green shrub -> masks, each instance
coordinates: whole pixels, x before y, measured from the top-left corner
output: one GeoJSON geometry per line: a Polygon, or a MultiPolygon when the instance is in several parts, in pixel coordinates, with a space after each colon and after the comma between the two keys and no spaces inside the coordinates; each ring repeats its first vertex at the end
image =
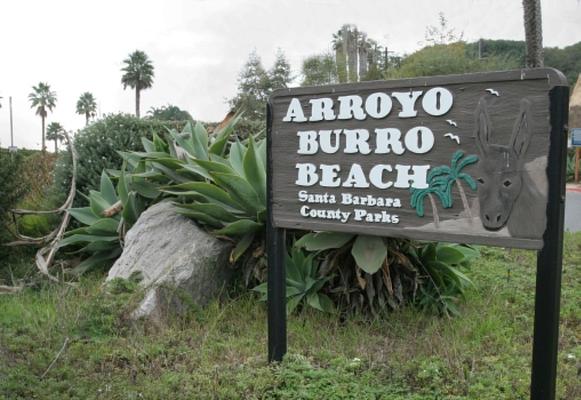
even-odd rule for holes
{"type": "MultiPolygon", "coordinates": [[[[78,132],[74,138],[74,143],[78,156],[77,190],[81,193],[88,193],[99,188],[101,174],[103,170],[117,170],[121,168],[123,161],[117,151],[137,151],[142,150],[141,137],[151,138],[153,133],[162,134],[169,127],[176,123],[159,121],[151,119],[141,119],[125,114],[113,114],[91,124],[78,132]]],[[[56,165],[55,178],[55,190],[64,197],[68,193],[72,171],[72,161],[69,152],[62,152],[56,165]]],[[[78,196],[75,201],[75,206],[84,205],[88,203],[82,197],[78,196]]]]}
{"type": "MultiPolygon", "coordinates": [[[[18,203],[18,208],[32,210],[46,210],[55,209],[60,206],[59,201],[61,196],[57,196],[53,190],[54,176],[54,169],[57,155],[49,153],[35,152],[25,158],[20,174],[20,183],[26,187],[26,196],[18,203]]],[[[36,237],[44,236],[54,228],[60,219],[58,215],[52,214],[46,214],[34,215],[23,215],[18,218],[18,228],[21,233],[27,236],[36,237]]]]}
{"type": "Polygon", "coordinates": [[[0,149],[0,260],[7,256],[10,250],[1,245],[12,239],[8,231],[11,222],[9,210],[16,207],[19,201],[23,198],[26,193],[26,187],[21,179],[21,172],[23,168],[24,155],[20,152],[10,154],[6,149],[0,149]]]}
{"type": "MultiPolygon", "coordinates": [[[[168,198],[173,200],[179,212],[191,218],[218,236],[225,236],[236,243],[229,260],[241,264],[248,288],[264,282],[266,262],[264,251],[266,208],[266,142],[250,136],[241,142],[234,133],[239,117],[235,117],[224,128],[211,136],[199,122],[193,128],[188,123],[181,133],[171,130],[161,137],[154,133],[152,139],[142,138],[144,151],[119,152],[130,171],[110,171],[121,182],[139,182],[134,188],[135,196],[152,201],[168,198]]],[[[434,244],[419,244],[404,240],[352,234],[321,232],[294,235],[301,236],[287,258],[289,279],[287,283],[289,312],[301,303],[321,310],[330,311],[334,308],[326,292],[342,312],[378,312],[415,303],[424,309],[449,315],[457,313],[456,304],[470,284],[461,271],[478,252],[466,246],[434,244]]],[[[88,260],[103,256],[109,259],[119,252],[120,219],[103,219],[100,212],[118,200],[114,188],[106,175],[101,176],[101,192],[91,191],[91,206],[72,210],[71,214],[87,226],[71,232],[62,244],[88,243],[83,251],[93,254],[88,260]],[[110,193],[110,200],[103,201],[105,191],[110,193]]],[[[263,283],[255,289],[264,294],[267,288],[263,283]]]]}

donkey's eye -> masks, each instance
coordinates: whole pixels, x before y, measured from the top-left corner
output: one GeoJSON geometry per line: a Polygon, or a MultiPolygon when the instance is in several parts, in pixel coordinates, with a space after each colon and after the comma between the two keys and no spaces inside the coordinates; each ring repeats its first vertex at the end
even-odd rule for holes
{"type": "Polygon", "coordinates": [[[512,183],[511,181],[507,179],[507,181],[506,179],[503,183],[503,186],[508,188],[509,187],[513,184],[512,183]]]}
{"type": "Polygon", "coordinates": [[[485,182],[483,178],[477,178],[477,181],[482,184],[486,183],[485,182]]]}

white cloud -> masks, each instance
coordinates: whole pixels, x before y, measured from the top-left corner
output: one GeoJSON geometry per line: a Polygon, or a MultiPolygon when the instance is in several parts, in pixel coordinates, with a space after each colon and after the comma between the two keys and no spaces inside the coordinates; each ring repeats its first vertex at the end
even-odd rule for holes
{"type": "MultiPolygon", "coordinates": [[[[58,94],[57,106],[48,121],[60,121],[70,130],[83,127],[84,117],[74,114],[77,97],[84,91],[91,91],[96,96],[101,113],[133,112],[133,92],[123,90],[120,83],[122,60],[134,49],[145,50],[154,62],[156,75],[153,88],[143,92],[143,114],[151,107],[171,103],[186,109],[201,120],[219,120],[228,110],[225,100],[235,94],[238,74],[250,51],[256,49],[267,67],[271,65],[278,46],[284,50],[297,74],[304,57],[329,49],[331,36],[343,23],[353,23],[397,53],[408,53],[418,49],[427,25],[436,23],[438,11],[444,12],[451,26],[463,32],[466,40],[484,38],[521,40],[525,37],[522,25],[522,2],[518,0],[448,0],[444,1],[328,0],[193,0],[139,1],[24,0],[5,3],[0,16],[0,36],[2,40],[2,58],[0,62],[0,96],[4,97],[0,111],[0,141],[2,146],[9,145],[8,96],[13,97],[16,144],[21,147],[38,147],[40,143],[40,120],[29,107],[27,96],[32,86],[40,81],[47,81],[58,94]]],[[[581,3],[577,0],[560,0],[558,7],[553,0],[542,1],[544,40],[546,46],[565,46],[581,40],[581,3]]]]}

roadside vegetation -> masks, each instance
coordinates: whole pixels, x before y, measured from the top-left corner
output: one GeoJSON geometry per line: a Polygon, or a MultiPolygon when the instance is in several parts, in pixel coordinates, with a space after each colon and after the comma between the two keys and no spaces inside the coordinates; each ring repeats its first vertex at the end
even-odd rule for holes
{"type": "MultiPolygon", "coordinates": [[[[280,365],[266,364],[266,257],[265,253],[266,177],[265,104],[271,91],[293,85],[318,85],[516,68],[524,66],[524,42],[497,40],[465,43],[440,15],[440,25],[426,30],[426,47],[410,55],[394,55],[352,24],[342,26],[332,37],[333,54],[315,54],[305,59],[298,80],[280,49],[271,68],[263,68],[259,55],[253,51],[240,73],[237,95],[228,101],[232,109],[221,123],[202,124],[186,111],[172,104],[150,109],[145,117],[139,119],[142,91],[153,86],[154,64],[142,50],[131,53],[124,61],[122,85],[135,91],[135,115],[114,114],[97,117],[96,97],[88,91],[80,95],[75,112],[84,118],[85,127],[73,137],[78,159],[75,202],[69,212],[73,218],[51,271],[69,284],[50,282],[37,271],[31,247],[5,247],[16,232],[31,238],[46,235],[59,223],[56,215],[28,214],[15,218],[10,209],[54,210],[60,206],[70,187],[73,166],[70,150],[58,148],[69,133],[60,123],[49,120],[58,98],[48,83],[39,82],[29,96],[31,107],[41,119],[42,151],[0,151],[0,399],[346,399],[477,400],[528,399],[533,323],[535,256],[532,252],[323,232],[289,232],[287,247],[287,308],[289,315],[289,354],[280,365]],[[173,201],[181,213],[212,233],[236,244],[229,259],[239,278],[222,299],[202,309],[192,305],[180,316],[169,316],[163,324],[130,321],[129,313],[143,296],[137,281],[117,280],[105,285],[103,276],[122,251],[123,236],[146,208],[160,201],[173,201]],[[54,154],[47,152],[46,140],[54,141],[54,154]]],[[[566,234],[558,389],[558,399],[581,399],[580,303],[581,234],[566,234]]],[[[458,151],[452,160],[433,174],[444,207],[451,206],[453,189],[462,194],[476,184],[461,173],[461,168],[476,160],[458,151]]],[[[548,65],[561,67],[571,82],[580,70],[580,43],[564,49],[546,49],[548,65]]],[[[417,191],[413,206],[419,214],[438,215],[423,204],[432,193],[417,191]]],[[[572,176],[572,158],[569,154],[567,175],[572,176]]]]}
{"type": "MultiPolygon", "coordinates": [[[[257,296],[248,292],[231,292],[228,299],[202,310],[192,306],[186,314],[161,326],[127,322],[126,311],[140,292],[131,281],[117,281],[105,288],[99,274],[85,275],[77,287],[41,283],[18,294],[0,297],[0,399],[153,399],[160,398],[183,399],[395,399],[430,400],[435,399],[474,400],[528,399],[533,319],[535,260],[533,252],[482,248],[482,255],[468,274],[477,286],[468,291],[461,318],[434,317],[410,308],[391,313],[388,318],[353,317],[345,320],[307,308],[289,319],[289,354],[281,365],[266,364],[266,314],[264,304],[256,301],[257,296]]],[[[558,379],[558,399],[575,400],[581,395],[578,373],[581,363],[580,328],[581,234],[566,234],[558,379]]],[[[14,270],[24,270],[23,265],[13,265],[14,270]]]]}

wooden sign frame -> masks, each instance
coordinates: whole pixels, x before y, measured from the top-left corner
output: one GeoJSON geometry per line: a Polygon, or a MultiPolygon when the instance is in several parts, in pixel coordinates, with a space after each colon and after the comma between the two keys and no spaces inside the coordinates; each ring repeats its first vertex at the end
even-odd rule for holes
{"type": "MultiPolygon", "coordinates": [[[[470,237],[468,242],[507,247],[538,249],[536,282],[534,334],[532,357],[531,400],[553,400],[555,395],[562,261],[567,139],[566,127],[568,114],[569,89],[565,78],[558,70],[546,69],[522,70],[409,79],[397,81],[369,82],[318,87],[279,90],[270,97],[267,109],[267,248],[269,264],[268,279],[268,361],[281,361],[287,349],[286,306],[286,275],[284,262],[286,249],[286,230],[290,225],[277,221],[274,208],[275,188],[273,168],[277,154],[273,154],[273,117],[275,100],[280,96],[319,95],[340,92],[353,92],[359,89],[380,87],[395,88],[431,87],[462,83],[466,85],[491,82],[544,81],[548,87],[549,148],[546,165],[547,190],[546,203],[546,222],[542,240],[532,241],[510,238],[504,240],[470,237]]],[[[391,229],[389,236],[441,241],[463,240],[458,235],[408,234],[391,229]]],[[[369,234],[382,234],[379,230],[369,234]]],[[[348,227],[340,230],[349,231],[348,227]]]]}

